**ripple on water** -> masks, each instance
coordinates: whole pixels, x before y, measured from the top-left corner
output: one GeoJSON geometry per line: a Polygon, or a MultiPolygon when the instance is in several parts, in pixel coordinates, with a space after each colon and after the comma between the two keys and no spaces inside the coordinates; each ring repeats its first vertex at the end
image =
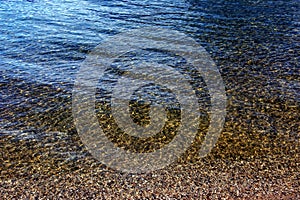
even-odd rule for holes
{"type": "MultiPolygon", "coordinates": [[[[76,74],[82,61],[93,48],[108,37],[127,30],[148,25],[175,29],[183,32],[192,37],[205,47],[217,64],[224,80],[229,103],[227,109],[227,119],[224,129],[224,139],[220,140],[225,150],[229,145],[234,155],[239,154],[236,149],[241,149],[245,152],[252,148],[259,152],[262,143],[260,139],[266,135],[270,139],[265,141],[267,146],[286,146],[284,140],[273,142],[273,138],[283,134],[286,140],[299,141],[299,66],[299,34],[300,8],[299,1],[255,1],[211,1],[207,0],[195,1],[191,0],[181,1],[100,1],[89,0],[81,1],[72,0],[63,2],[57,0],[13,1],[2,1],[0,5],[0,74],[0,115],[2,131],[1,138],[6,137],[10,134],[18,140],[31,141],[38,141],[50,132],[56,135],[50,143],[62,142],[67,139],[63,133],[76,135],[71,113],[71,92],[76,74]],[[35,131],[21,132],[32,127],[35,131]],[[20,130],[15,132],[9,132],[4,130],[20,130]],[[61,131],[56,134],[50,131],[61,131]]],[[[208,94],[199,92],[199,102],[209,106],[208,94]]],[[[202,92],[203,84],[195,84],[195,88],[202,92]]],[[[203,81],[198,75],[195,82],[203,81]]],[[[180,65],[172,64],[180,70],[180,65]]],[[[204,125],[209,119],[205,116],[204,125]]],[[[296,149],[299,143],[293,143],[296,149]]]]}

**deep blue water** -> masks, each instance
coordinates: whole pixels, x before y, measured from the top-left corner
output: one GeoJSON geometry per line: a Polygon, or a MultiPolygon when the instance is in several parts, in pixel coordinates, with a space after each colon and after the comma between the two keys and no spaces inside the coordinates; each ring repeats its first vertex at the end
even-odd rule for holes
{"type": "Polygon", "coordinates": [[[272,0],[268,1],[250,0],[203,0],[197,1],[179,0],[125,1],[113,0],[107,1],[85,0],[34,0],[30,1],[20,0],[0,0],[0,84],[1,88],[0,99],[0,129],[18,129],[22,127],[30,127],[62,130],[67,131],[71,127],[69,117],[71,93],[76,74],[82,62],[93,48],[110,36],[136,28],[151,26],[173,29],[180,31],[193,38],[206,49],[217,64],[225,83],[229,103],[228,110],[228,120],[239,124],[247,123],[240,129],[253,131],[258,130],[266,133],[295,135],[299,134],[299,121],[296,116],[299,111],[300,93],[300,12],[300,2],[296,0],[272,0]]]}

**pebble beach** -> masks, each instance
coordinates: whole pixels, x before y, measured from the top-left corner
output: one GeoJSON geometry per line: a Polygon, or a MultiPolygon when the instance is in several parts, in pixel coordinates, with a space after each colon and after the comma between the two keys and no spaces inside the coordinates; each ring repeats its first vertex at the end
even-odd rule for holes
{"type": "MultiPolygon", "coordinates": [[[[300,2],[296,0],[244,1],[175,0],[132,1],[56,0],[11,0],[0,2],[0,194],[0,200],[45,199],[192,199],[284,199],[295,200],[300,199],[300,64],[300,2]],[[116,87],[121,77],[134,77],[134,66],[164,70],[163,80],[178,86],[182,77],[188,77],[187,82],[198,102],[198,108],[187,113],[197,111],[197,131],[190,146],[170,164],[157,170],[140,173],[119,171],[95,158],[84,141],[76,123],[79,119],[74,117],[84,109],[74,109],[74,91],[82,86],[77,81],[84,63],[98,50],[103,53],[96,56],[101,62],[111,59],[109,52],[127,48],[132,42],[140,47],[115,56],[110,66],[103,71],[103,77],[93,84],[95,101],[92,105],[97,125],[115,146],[133,153],[150,153],[171,144],[182,124],[194,120],[190,118],[182,120],[183,106],[175,92],[161,84],[152,83],[137,87],[132,92],[128,103],[131,120],[142,128],[151,125],[150,106],[161,104],[166,114],[165,124],[159,132],[144,138],[132,134],[125,120],[126,133],[115,120],[115,115],[111,101],[114,88],[128,91],[128,87],[116,87]],[[224,125],[218,129],[220,135],[208,154],[202,157],[199,153],[212,120],[213,97],[209,83],[199,71],[184,56],[189,54],[191,40],[181,41],[182,37],[171,37],[174,33],[197,42],[212,61],[204,59],[203,63],[210,63],[221,76],[209,76],[214,80],[219,78],[224,86],[225,108],[224,125]],[[184,47],[182,56],[175,52],[149,47],[156,43],[171,44],[164,41],[171,41],[184,47]],[[150,30],[144,27],[153,27],[164,31],[154,37],[146,31],[134,32],[135,36],[124,41],[124,35],[134,30],[150,30]],[[164,72],[173,71],[181,75],[177,77],[164,72]]],[[[131,83],[136,86],[136,76],[131,83]]]]}
{"type": "Polygon", "coordinates": [[[96,160],[86,151],[80,141],[61,132],[52,132],[42,140],[37,141],[33,139],[13,140],[12,133],[5,137],[1,136],[1,179],[0,183],[1,193],[1,199],[271,199],[298,199],[300,195],[299,146],[292,142],[286,142],[284,147],[271,149],[262,150],[256,154],[241,155],[237,157],[232,156],[234,149],[220,150],[217,146],[211,154],[204,158],[198,158],[194,155],[192,150],[180,160],[161,170],[143,174],[123,173],[107,167],[96,160]]]}

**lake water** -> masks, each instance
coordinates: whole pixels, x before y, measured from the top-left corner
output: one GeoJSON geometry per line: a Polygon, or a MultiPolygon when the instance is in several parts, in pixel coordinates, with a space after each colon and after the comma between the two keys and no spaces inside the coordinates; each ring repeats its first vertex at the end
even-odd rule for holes
{"type": "Polygon", "coordinates": [[[240,133],[252,141],[264,136],[271,137],[283,135],[290,140],[299,141],[300,65],[300,2],[296,0],[272,0],[268,1],[250,0],[220,0],[214,1],[210,0],[188,1],[183,0],[121,1],[115,0],[107,1],[85,0],[33,0],[29,1],[21,0],[0,0],[0,7],[0,121],[0,135],[5,136],[11,134],[23,138],[26,131],[26,138],[35,137],[42,137],[43,133],[54,131],[70,133],[75,133],[71,112],[71,104],[73,84],[81,63],[96,46],[111,36],[137,28],[142,28],[148,26],[173,29],[184,33],[201,44],[215,61],[222,76],[226,87],[226,94],[228,99],[227,114],[224,131],[233,133],[233,138],[238,138],[240,133]]]}

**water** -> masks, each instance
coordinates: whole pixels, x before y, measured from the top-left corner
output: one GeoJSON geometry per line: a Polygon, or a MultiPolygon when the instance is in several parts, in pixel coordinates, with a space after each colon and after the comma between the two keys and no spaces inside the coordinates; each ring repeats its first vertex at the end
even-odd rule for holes
{"type": "Polygon", "coordinates": [[[146,1],[124,1],[68,0],[64,1],[56,0],[34,0],[30,1],[20,0],[2,0],[0,4],[0,85],[1,89],[0,98],[0,128],[2,136],[10,135],[10,130],[38,130],[38,132],[60,131],[70,133],[76,133],[71,116],[71,93],[76,75],[82,62],[90,51],[100,43],[113,35],[137,28],[152,26],[174,29],[182,32],[193,38],[207,50],[217,64],[225,83],[228,100],[227,115],[224,132],[231,132],[235,141],[241,141],[239,134],[243,135],[251,141],[266,135],[270,137],[282,135],[293,141],[299,141],[300,64],[300,2],[296,0],[259,1],[255,0],[224,1],[220,0],[216,1],[205,0],[197,1],[180,0],[172,1],[162,0],[146,1]]]}

